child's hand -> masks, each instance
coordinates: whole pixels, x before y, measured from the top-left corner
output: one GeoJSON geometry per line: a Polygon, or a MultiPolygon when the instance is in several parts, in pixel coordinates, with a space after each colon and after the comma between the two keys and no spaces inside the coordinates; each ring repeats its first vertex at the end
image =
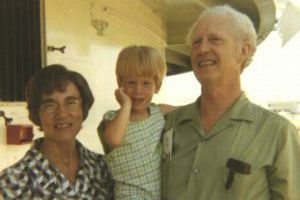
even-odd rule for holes
{"type": "Polygon", "coordinates": [[[131,107],[131,100],[129,96],[125,93],[124,88],[121,87],[121,88],[116,89],[115,91],[115,95],[116,99],[120,105],[121,107],[126,105],[131,107]]]}

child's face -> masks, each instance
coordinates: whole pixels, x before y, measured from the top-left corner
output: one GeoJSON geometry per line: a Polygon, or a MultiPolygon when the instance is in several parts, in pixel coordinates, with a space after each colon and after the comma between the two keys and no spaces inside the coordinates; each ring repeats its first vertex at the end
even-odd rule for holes
{"type": "Polygon", "coordinates": [[[125,78],[124,78],[123,82],[121,86],[124,88],[126,93],[130,98],[132,102],[132,112],[139,112],[137,113],[147,112],[147,109],[152,100],[153,94],[157,92],[157,88],[153,77],[144,77],[130,76],[125,78]]]}

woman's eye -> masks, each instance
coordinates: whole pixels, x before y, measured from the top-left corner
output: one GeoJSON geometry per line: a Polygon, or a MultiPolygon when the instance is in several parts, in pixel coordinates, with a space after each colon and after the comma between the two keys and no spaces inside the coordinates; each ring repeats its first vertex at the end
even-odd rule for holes
{"type": "Polygon", "coordinates": [[[66,105],[73,105],[78,104],[78,101],[76,100],[70,100],[66,102],[66,105]]]}
{"type": "Polygon", "coordinates": [[[79,108],[81,103],[82,102],[78,99],[71,99],[73,100],[69,100],[67,101],[65,106],[66,108],[71,110],[72,109],[79,108]]]}
{"type": "Polygon", "coordinates": [[[55,103],[48,103],[46,104],[45,105],[44,103],[43,108],[47,108],[45,109],[49,108],[53,108],[57,106],[55,103]]]}
{"type": "Polygon", "coordinates": [[[44,111],[48,112],[52,112],[56,110],[58,106],[56,103],[52,102],[53,103],[45,103],[41,105],[41,110],[44,111]]]}

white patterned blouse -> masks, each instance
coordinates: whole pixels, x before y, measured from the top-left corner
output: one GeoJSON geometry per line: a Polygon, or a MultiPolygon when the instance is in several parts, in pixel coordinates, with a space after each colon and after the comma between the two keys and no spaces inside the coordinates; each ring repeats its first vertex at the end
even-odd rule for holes
{"type": "Polygon", "coordinates": [[[43,139],[41,138],[35,140],[33,147],[29,150],[27,152],[23,158],[12,166],[5,169],[0,173],[0,196],[5,199],[64,199],[101,200],[108,200],[113,199],[113,191],[114,183],[111,176],[108,171],[107,166],[102,155],[94,153],[86,148],[78,141],[76,141],[80,154],[80,164],[77,175],[76,180],[74,184],[68,181],[62,173],[55,167],[51,165],[38,149],[43,139]]]}

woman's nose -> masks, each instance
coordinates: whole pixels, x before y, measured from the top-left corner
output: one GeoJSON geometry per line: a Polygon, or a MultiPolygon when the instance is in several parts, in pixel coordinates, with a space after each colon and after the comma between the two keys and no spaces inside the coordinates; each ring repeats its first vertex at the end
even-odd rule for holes
{"type": "Polygon", "coordinates": [[[63,105],[58,105],[56,111],[56,116],[63,116],[67,115],[68,111],[66,107],[63,105]]]}

